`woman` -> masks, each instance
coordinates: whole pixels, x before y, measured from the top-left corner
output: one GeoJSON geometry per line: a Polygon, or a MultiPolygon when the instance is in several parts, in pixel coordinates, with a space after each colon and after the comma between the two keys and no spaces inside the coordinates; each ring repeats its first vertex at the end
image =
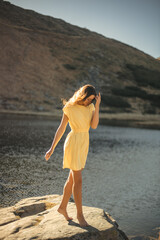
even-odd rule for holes
{"type": "Polygon", "coordinates": [[[61,203],[57,211],[63,215],[67,221],[74,219],[69,217],[66,209],[67,205],[72,193],[73,193],[74,198],[77,210],[77,218],[81,227],[89,226],[84,217],[82,209],[82,171],[85,166],[89,147],[89,128],[91,127],[96,130],[99,122],[99,106],[101,101],[101,97],[100,92],[97,96],[94,86],[88,84],[79,88],[67,102],[64,98],[62,103],[65,105],[62,110],[63,110],[63,114],[61,122],[54,137],[51,148],[46,153],[45,157],[46,161],[50,158],[56,146],[63,135],[66,129],[68,122],[71,128],[71,130],[67,136],[64,145],[63,165],[63,169],[68,167],[70,170],[69,175],[64,187],[63,196],[61,203]],[[95,107],[93,102],[95,98],[96,102],[95,107]]]}

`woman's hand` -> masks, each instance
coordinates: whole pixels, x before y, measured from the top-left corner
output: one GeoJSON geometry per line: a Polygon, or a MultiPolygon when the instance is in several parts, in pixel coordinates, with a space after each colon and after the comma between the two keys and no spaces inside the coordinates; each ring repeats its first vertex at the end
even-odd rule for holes
{"type": "Polygon", "coordinates": [[[100,91],[98,95],[97,94],[95,98],[96,100],[96,104],[94,105],[99,105],[101,101],[101,98],[100,91]]]}
{"type": "Polygon", "coordinates": [[[48,161],[51,156],[53,152],[53,151],[54,150],[50,149],[46,152],[45,157],[46,161],[48,161]]]}

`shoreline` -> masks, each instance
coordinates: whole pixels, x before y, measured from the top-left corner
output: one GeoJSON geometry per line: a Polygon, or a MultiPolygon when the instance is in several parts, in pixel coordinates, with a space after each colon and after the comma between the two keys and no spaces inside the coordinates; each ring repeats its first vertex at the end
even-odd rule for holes
{"type": "MultiPolygon", "coordinates": [[[[156,114],[145,114],[125,113],[101,113],[100,111],[99,116],[99,123],[103,125],[113,126],[130,127],[138,128],[153,129],[160,130],[160,115],[156,114]]],[[[26,111],[8,110],[4,110],[0,109],[0,115],[17,115],[26,116],[24,115],[31,116],[42,117],[47,118],[51,118],[57,120],[61,120],[63,114],[61,109],[59,110],[55,110],[51,112],[40,112],[26,111]]]]}

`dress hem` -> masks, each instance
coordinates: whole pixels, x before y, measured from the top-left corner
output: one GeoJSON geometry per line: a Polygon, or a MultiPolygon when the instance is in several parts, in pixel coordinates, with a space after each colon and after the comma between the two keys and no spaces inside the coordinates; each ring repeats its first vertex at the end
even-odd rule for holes
{"type": "Polygon", "coordinates": [[[79,169],[73,169],[69,167],[62,167],[62,169],[66,169],[66,168],[71,170],[78,171],[84,169],[85,166],[79,169]]]}

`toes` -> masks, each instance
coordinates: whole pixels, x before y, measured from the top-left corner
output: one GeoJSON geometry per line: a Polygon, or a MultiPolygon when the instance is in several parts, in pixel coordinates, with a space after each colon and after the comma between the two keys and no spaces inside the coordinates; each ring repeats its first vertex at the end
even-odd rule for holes
{"type": "Polygon", "coordinates": [[[67,214],[66,219],[69,220],[73,220],[73,218],[68,216],[67,214]]]}

